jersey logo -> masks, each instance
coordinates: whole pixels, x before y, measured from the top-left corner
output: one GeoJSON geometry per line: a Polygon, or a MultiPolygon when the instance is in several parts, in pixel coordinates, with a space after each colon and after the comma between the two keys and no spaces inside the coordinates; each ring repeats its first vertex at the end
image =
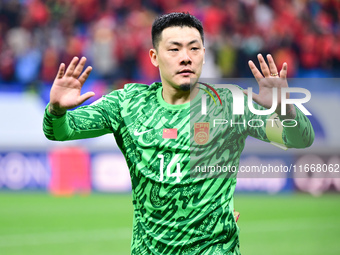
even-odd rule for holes
{"type": "Polygon", "coordinates": [[[194,140],[197,144],[202,145],[207,143],[209,139],[209,129],[210,125],[209,122],[204,122],[200,123],[194,123],[194,140]]]}
{"type": "Polygon", "coordinates": [[[140,132],[139,133],[137,129],[135,129],[134,134],[135,136],[139,136],[143,134],[151,131],[152,129],[140,132]]]}

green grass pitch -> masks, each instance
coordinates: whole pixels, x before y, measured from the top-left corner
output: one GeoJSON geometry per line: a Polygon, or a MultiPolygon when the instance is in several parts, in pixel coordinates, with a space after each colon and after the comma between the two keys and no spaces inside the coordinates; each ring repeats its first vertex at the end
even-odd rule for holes
{"type": "MultiPolygon", "coordinates": [[[[20,193],[0,192],[0,255],[69,255],[73,254],[90,255],[129,255],[132,221],[132,206],[130,194],[93,194],[86,196],[77,195],[70,197],[54,197],[45,193],[20,193]]],[[[328,194],[317,198],[306,194],[268,195],[250,195],[236,194],[235,199],[235,208],[242,213],[238,223],[240,228],[241,251],[243,255],[284,255],[299,255],[340,254],[340,194],[328,194]]]]}

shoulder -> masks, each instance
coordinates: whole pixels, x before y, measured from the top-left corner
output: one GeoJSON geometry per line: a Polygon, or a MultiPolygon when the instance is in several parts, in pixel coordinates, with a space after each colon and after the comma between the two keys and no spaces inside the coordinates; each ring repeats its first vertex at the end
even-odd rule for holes
{"type": "Polygon", "coordinates": [[[228,99],[233,97],[233,95],[237,96],[238,97],[244,97],[243,88],[235,84],[227,84],[223,83],[219,84],[213,84],[200,82],[200,87],[205,90],[210,91],[210,93],[214,94],[218,97],[228,98],[228,99]]]}
{"type": "Polygon", "coordinates": [[[161,83],[157,82],[156,82],[149,85],[148,84],[136,83],[131,83],[125,84],[123,88],[121,89],[115,90],[108,94],[109,95],[115,95],[119,94],[124,95],[125,98],[127,98],[142,94],[146,94],[154,92],[161,86],[162,86],[161,83]]]}
{"type": "Polygon", "coordinates": [[[138,101],[149,96],[149,95],[156,94],[158,88],[162,86],[162,84],[158,82],[155,82],[150,85],[138,83],[131,83],[125,84],[123,88],[115,90],[105,95],[104,95],[99,99],[91,104],[91,105],[95,105],[99,106],[101,105],[122,104],[126,102],[130,102],[131,100],[138,101]]]}

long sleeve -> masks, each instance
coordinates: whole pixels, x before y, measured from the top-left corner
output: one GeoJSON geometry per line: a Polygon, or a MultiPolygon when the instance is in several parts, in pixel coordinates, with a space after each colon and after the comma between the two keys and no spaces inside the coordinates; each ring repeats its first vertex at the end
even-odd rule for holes
{"type": "MultiPolygon", "coordinates": [[[[247,109],[247,120],[260,120],[264,123],[262,127],[256,128],[248,126],[248,134],[258,139],[280,145],[287,148],[305,148],[311,146],[314,140],[315,134],[312,126],[308,118],[295,106],[296,112],[296,116],[294,120],[280,120],[277,116],[277,114],[269,115],[255,115],[247,109]]],[[[258,109],[266,109],[261,106],[256,105],[254,106],[258,109]]]]}
{"type": "Polygon", "coordinates": [[[287,147],[296,148],[305,148],[311,146],[314,140],[315,136],[315,134],[312,126],[308,118],[296,107],[296,114],[295,121],[287,121],[283,124],[290,127],[285,127],[283,128],[282,137],[284,143],[287,147]]]}
{"type": "Polygon", "coordinates": [[[81,110],[69,111],[65,114],[61,116],[56,116],[48,112],[48,107],[46,107],[44,116],[43,125],[43,130],[46,137],[50,140],[64,141],[96,137],[112,132],[107,122],[103,116],[99,113],[94,110],[81,110]]]}
{"type": "Polygon", "coordinates": [[[46,107],[43,122],[43,130],[46,137],[51,140],[63,141],[97,137],[109,133],[115,132],[118,128],[122,120],[120,113],[120,102],[125,94],[120,90],[116,90],[93,103],[92,105],[80,107],[72,111],[67,111],[63,116],[55,116],[48,111],[48,106],[46,107]]]}

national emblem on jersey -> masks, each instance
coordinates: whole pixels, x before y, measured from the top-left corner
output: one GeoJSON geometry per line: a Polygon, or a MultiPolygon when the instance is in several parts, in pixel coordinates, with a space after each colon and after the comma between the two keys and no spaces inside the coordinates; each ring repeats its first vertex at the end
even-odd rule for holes
{"type": "Polygon", "coordinates": [[[162,138],[167,139],[176,139],[177,137],[177,128],[173,128],[169,129],[165,128],[163,130],[163,134],[162,138]]]}
{"type": "Polygon", "coordinates": [[[194,123],[194,140],[197,144],[202,145],[206,144],[208,142],[209,138],[209,132],[210,126],[209,122],[203,122],[201,123],[194,123]]]}

